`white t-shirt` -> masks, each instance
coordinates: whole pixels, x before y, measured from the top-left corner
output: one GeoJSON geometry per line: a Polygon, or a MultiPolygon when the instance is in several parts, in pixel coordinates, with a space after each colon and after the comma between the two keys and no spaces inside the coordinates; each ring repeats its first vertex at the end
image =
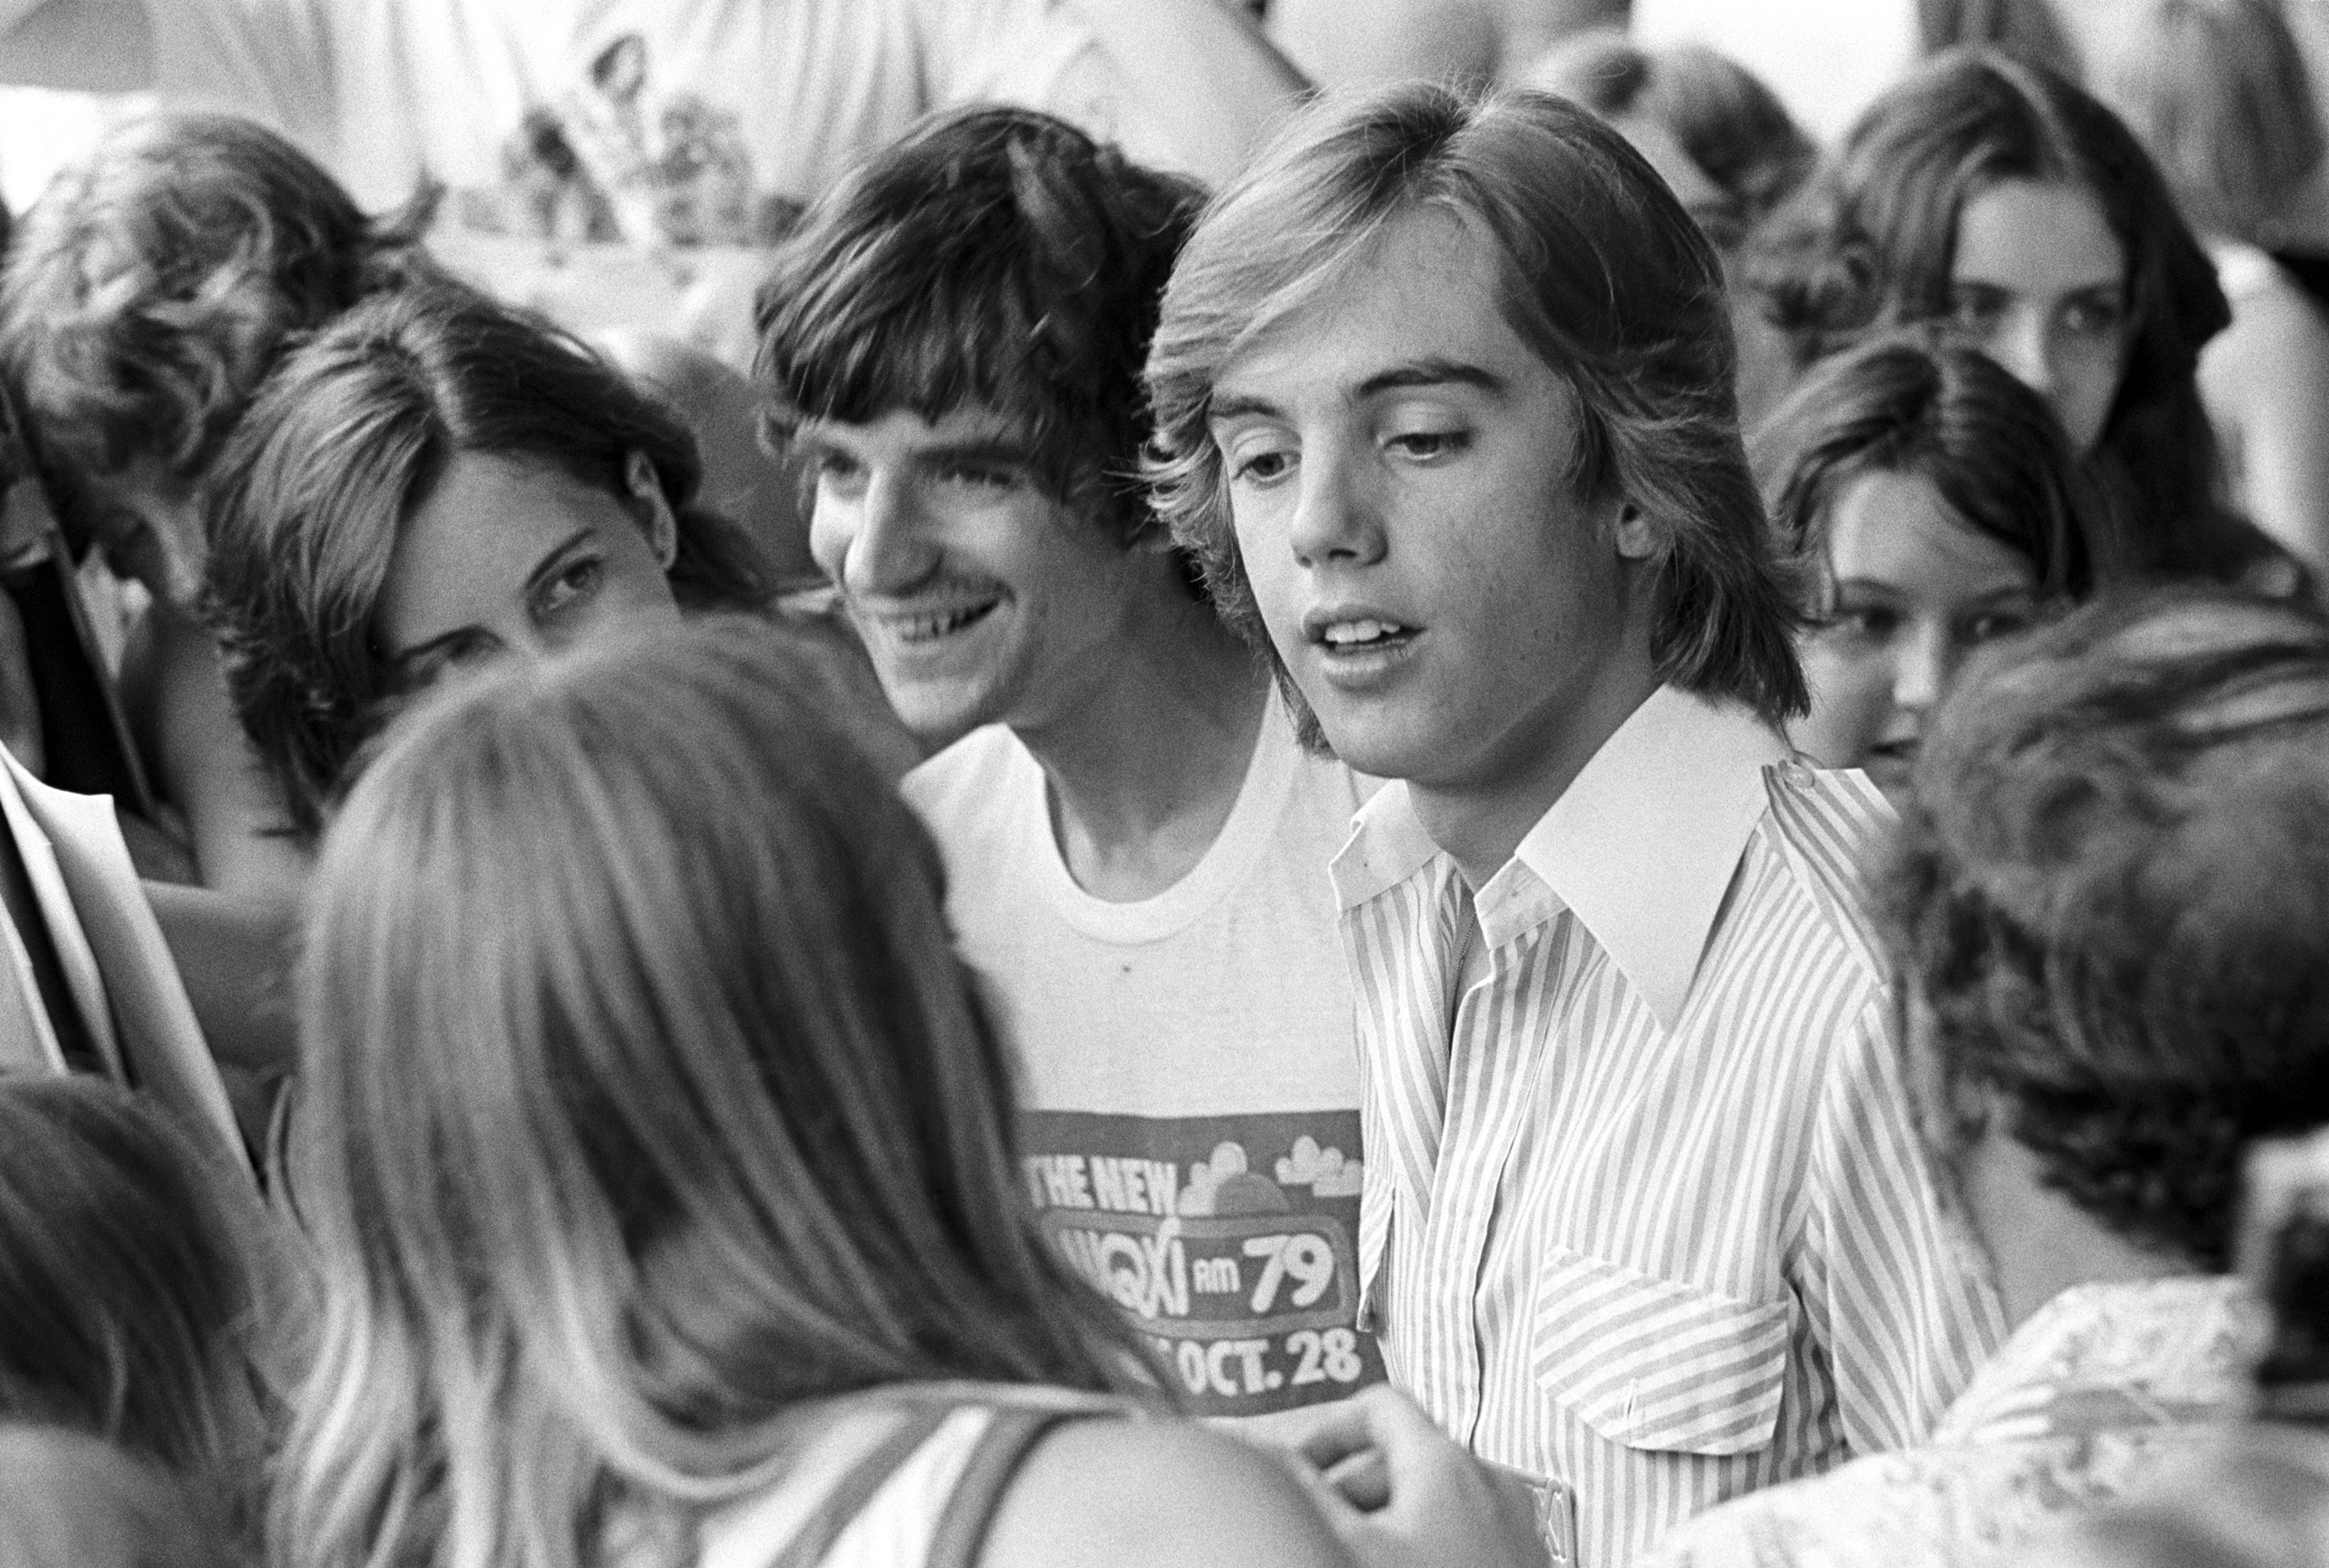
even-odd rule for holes
{"type": "Polygon", "coordinates": [[[673,325],[729,358],[749,361],[750,291],[766,267],[759,248],[856,156],[884,146],[929,109],[976,100],[1011,101],[1061,113],[1150,162],[1174,162],[1089,30],[1053,0],[152,0],[156,89],[165,104],[246,114],[278,128],[330,169],[369,211],[399,206],[426,174],[449,188],[432,242],[455,268],[503,295],[551,311],[579,329],[620,324],[673,325]]]}
{"type": "Polygon", "coordinates": [[[1186,876],[1154,898],[1117,904],[1088,895],[1072,879],[1052,835],[1042,767],[1006,728],[976,730],[908,775],[903,790],[938,842],[948,875],[947,913],[990,1015],[1018,1058],[1028,1190],[1066,1254],[1154,1336],[1195,1407],[1209,1414],[1253,1414],[1338,1396],[1383,1376],[1372,1340],[1355,1333],[1360,1087],[1353,1015],[1327,869],[1373,784],[1337,763],[1304,755],[1274,699],[1236,803],[1214,845],[1186,876]]]}

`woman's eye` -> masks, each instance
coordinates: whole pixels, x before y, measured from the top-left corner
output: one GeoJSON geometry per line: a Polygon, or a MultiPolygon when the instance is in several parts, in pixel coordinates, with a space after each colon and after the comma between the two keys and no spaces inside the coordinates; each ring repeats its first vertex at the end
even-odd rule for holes
{"type": "Polygon", "coordinates": [[[1988,612],[1975,616],[1965,623],[1962,631],[1963,639],[1969,644],[1980,644],[2000,637],[2011,635],[2028,628],[2032,620],[2028,614],[2018,610],[1988,612]]]}
{"type": "Polygon", "coordinates": [[[473,667],[493,653],[499,644],[489,634],[472,632],[438,642],[422,653],[403,662],[396,671],[397,683],[405,692],[417,692],[430,687],[450,671],[473,667]]]}
{"type": "Polygon", "coordinates": [[[603,579],[604,563],[596,557],[586,557],[571,562],[543,585],[537,596],[535,607],[537,615],[553,615],[569,609],[594,594],[603,579]]]}
{"type": "Polygon", "coordinates": [[[1821,630],[1870,642],[1883,641],[1899,629],[1901,618],[1898,611],[1882,606],[1841,606],[1829,612],[1820,622],[1821,630]]]}

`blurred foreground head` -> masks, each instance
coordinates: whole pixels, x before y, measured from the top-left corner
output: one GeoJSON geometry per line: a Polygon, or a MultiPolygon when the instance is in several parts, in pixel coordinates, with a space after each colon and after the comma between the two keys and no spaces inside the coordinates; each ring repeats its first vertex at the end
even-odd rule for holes
{"type": "Polygon", "coordinates": [[[2194,587],[2100,601],[1971,662],[1927,733],[1889,882],[1886,935],[1918,1004],[1956,1139],[1977,1138],[1990,1121],[2037,1159],[2041,1179],[2113,1234],[2192,1268],[2226,1268],[2243,1150],[2253,1139],[2329,1122],[2329,624],[2306,608],[2194,587]]]}
{"type": "Polygon", "coordinates": [[[253,1300],[240,1240],[212,1191],[213,1174],[191,1142],[130,1092],[90,1076],[0,1078],[0,1418],[81,1431],[211,1490],[245,1479],[258,1460],[260,1409],[250,1352],[253,1300]]]}
{"type": "Polygon", "coordinates": [[[614,1520],[682,1523],[686,1509],[751,1490],[790,1458],[784,1417],[800,1401],[902,1380],[957,1377],[1101,1387],[1123,1379],[1135,1358],[1112,1308],[1068,1273],[1023,1203],[1005,1063],[949,951],[932,849],[900,800],[811,697],[800,652],[762,622],[609,637],[552,661],[505,661],[411,714],[364,775],[325,841],[297,988],[307,1120],[301,1207],[311,1221],[325,1291],[323,1350],[300,1404],[278,1522],[299,1563],[592,1561],[586,1536],[614,1520]]]}

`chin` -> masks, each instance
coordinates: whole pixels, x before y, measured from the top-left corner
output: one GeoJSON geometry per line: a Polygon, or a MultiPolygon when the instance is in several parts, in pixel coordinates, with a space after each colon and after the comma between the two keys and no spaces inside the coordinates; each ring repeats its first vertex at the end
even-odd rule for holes
{"type": "Polygon", "coordinates": [[[912,688],[900,690],[884,684],[883,690],[892,711],[908,732],[923,746],[925,755],[933,755],[993,720],[985,703],[962,701],[942,694],[912,688]]]}
{"type": "Polygon", "coordinates": [[[1330,713],[1316,715],[1314,733],[1322,737],[1326,750],[1353,770],[1373,778],[1403,780],[1430,775],[1446,758],[1447,750],[1428,735],[1418,737],[1404,729],[1372,722],[1352,722],[1330,713]]]}

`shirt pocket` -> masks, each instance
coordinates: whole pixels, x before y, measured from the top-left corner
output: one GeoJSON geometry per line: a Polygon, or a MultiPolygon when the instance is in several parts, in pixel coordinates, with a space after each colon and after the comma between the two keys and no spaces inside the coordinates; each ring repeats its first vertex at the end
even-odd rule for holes
{"type": "Polygon", "coordinates": [[[1790,1337],[1788,1303],[1745,1301],[1556,1245],[1543,1263],[1533,1331],[1533,1371],[1544,1393],[1610,1442],[1638,1450],[1725,1456],[1758,1451],[1771,1445],[1783,1391],[1790,1337]]]}

